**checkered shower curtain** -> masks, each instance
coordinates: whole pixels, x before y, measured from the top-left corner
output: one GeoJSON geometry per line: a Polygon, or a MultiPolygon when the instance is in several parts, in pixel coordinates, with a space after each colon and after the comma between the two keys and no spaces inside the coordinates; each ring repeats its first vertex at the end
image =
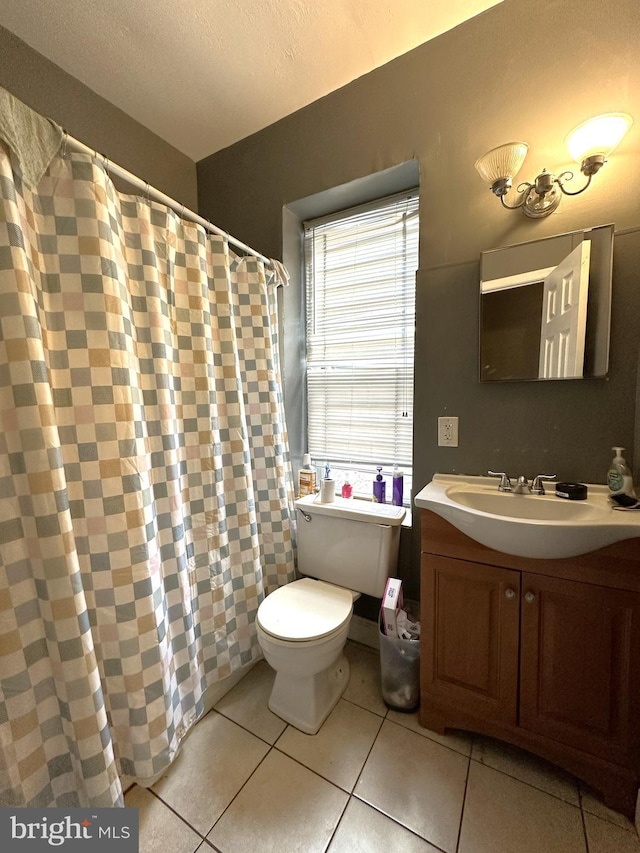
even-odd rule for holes
{"type": "Polygon", "coordinates": [[[259,656],[254,626],[256,610],[266,592],[293,578],[292,485],[279,376],[275,280],[257,259],[235,257],[225,241],[158,204],[116,191],[101,164],[82,153],[56,157],[36,191],[22,183],[19,168],[0,147],[0,806],[122,806],[122,775],[140,781],[151,779],[170,764],[186,732],[202,713],[204,689],[259,656]]]}

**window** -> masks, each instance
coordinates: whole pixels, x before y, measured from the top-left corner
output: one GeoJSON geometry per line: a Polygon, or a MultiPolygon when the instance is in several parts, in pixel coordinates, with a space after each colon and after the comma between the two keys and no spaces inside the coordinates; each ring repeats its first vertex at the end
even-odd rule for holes
{"type": "Polygon", "coordinates": [[[381,465],[387,482],[387,502],[391,502],[391,475],[394,464],[404,471],[404,502],[410,501],[412,471],[413,390],[415,306],[415,276],[418,265],[418,191],[411,191],[305,223],[306,369],[308,447],[315,465],[329,464],[339,487],[348,475],[356,493],[370,498],[376,467],[381,465]]]}

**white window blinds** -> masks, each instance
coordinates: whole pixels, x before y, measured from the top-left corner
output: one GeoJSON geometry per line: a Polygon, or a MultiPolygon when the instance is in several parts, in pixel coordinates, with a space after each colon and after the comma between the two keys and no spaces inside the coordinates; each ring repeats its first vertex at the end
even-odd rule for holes
{"type": "Polygon", "coordinates": [[[415,276],[418,265],[418,192],[407,192],[364,206],[305,223],[308,445],[314,461],[354,475],[356,491],[371,494],[371,475],[380,464],[388,475],[396,463],[405,474],[405,501],[409,499],[412,462],[413,391],[415,303],[415,276]]]}

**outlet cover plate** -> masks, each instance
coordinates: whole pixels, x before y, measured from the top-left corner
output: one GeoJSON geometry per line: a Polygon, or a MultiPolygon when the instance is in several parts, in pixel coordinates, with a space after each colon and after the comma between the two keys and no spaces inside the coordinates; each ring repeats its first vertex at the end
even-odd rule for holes
{"type": "Polygon", "coordinates": [[[438,417],[438,446],[458,447],[458,417],[438,417]]]}

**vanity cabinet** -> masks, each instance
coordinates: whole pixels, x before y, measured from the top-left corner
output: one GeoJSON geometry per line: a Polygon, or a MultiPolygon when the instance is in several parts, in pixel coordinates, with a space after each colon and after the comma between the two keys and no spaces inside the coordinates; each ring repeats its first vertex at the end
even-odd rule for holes
{"type": "Polygon", "coordinates": [[[426,702],[436,702],[438,706],[459,708],[482,719],[515,725],[517,716],[519,634],[519,573],[487,565],[482,566],[441,556],[422,554],[422,624],[428,626],[426,640],[421,651],[422,682],[420,690],[426,702]]]}
{"type": "Polygon", "coordinates": [[[640,540],[629,540],[574,559],[544,560],[512,557],[482,546],[430,511],[421,510],[422,527],[421,584],[422,631],[420,724],[441,733],[448,727],[475,731],[507,741],[555,762],[600,791],[609,806],[633,817],[640,780],[640,540]]]}
{"type": "Polygon", "coordinates": [[[519,725],[526,729],[602,758],[632,768],[638,757],[638,730],[640,719],[638,696],[640,689],[640,594],[551,577],[522,573],[519,725]]]}

